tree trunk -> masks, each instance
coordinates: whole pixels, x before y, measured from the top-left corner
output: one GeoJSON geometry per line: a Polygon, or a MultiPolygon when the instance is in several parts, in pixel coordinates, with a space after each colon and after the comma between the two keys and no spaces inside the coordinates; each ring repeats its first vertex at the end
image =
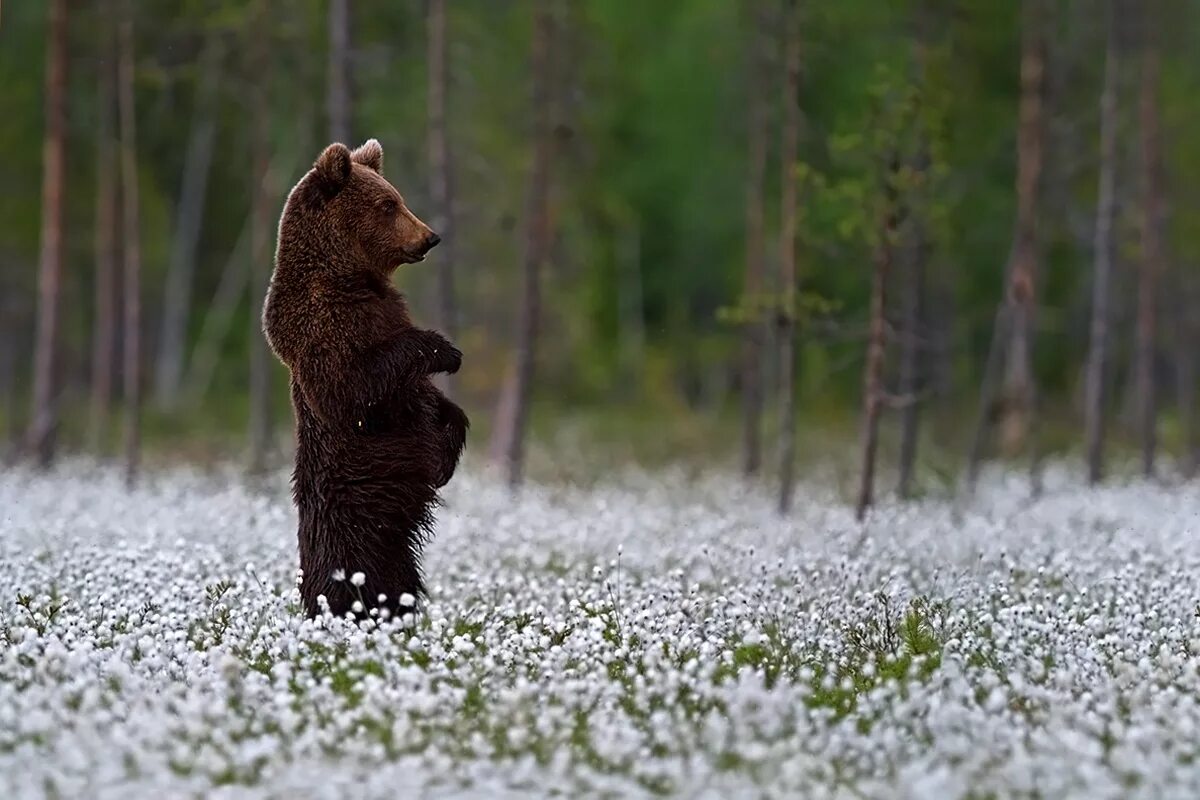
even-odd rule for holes
{"type": "Polygon", "coordinates": [[[1156,26],[1158,22],[1152,11],[1145,10],[1143,58],[1140,88],[1140,109],[1142,186],[1141,259],[1139,272],[1137,330],[1137,380],[1138,414],[1143,472],[1147,478],[1155,473],[1156,431],[1155,341],[1157,312],[1157,281],[1162,271],[1164,204],[1158,98],[1160,71],[1156,26]]]}
{"type": "Polygon", "coordinates": [[[748,98],[748,164],[746,182],[746,229],[743,310],[746,315],[744,319],[742,365],[743,436],[742,449],[743,472],[747,477],[757,475],[761,465],[761,433],[763,402],[763,353],[765,334],[762,312],[765,267],[764,182],[767,154],[767,106],[763,88],[766,84],[766,26],[764,0],[758,0],[754,5],[753,32],[751,38],[748,98]]]}
{"type": "Polygon", "coordinates": [[[1022,50],[1020,73],[1021,89],[1018,132],[1017,211],[1007,296],[1012,312],[1002,404],[1001,438],[1003,451],[1010,456],[1026,449],[1031,423],[1035,390],[1031,358],[1039,254],[1038,247],[1039,190],[1043,164],[1044,139],[1045,53],[1041,0],[1024,0],[1022,50]]]}
{"type": "Polygon", "coordinates": [[[29,327],[22,318],[27,305],[24,297],[17,291],[9,271],[8,278],[0,281],[0,365],[0,416],[3,420],[3,427],[0,431],[0,465],[8,464],[22,454],[25,432],[18,421],[19,408],[27,399],[19,396],[18,361],[28,349],[22,347],[21,335],[28,331],[29,327]]]}
{"type": "Polygon", "coordinates": [[[177,402],[183,374],[183,361],[198,243],[202,224],[207,185],[211,165],[216,125],[216,99],[225,47],[219,35],[213,35],[205,46],[200,81],[197,87],[193,119],[185,156],[183,177],[164,289],[162,317],[155,372],[155,400],[162,409],[173,409],[177,402]]]}
{"type": "Polygon", "coordinates": [[[350,0],[329,0],[329,49],[327,110],[329,121],[331,140],[352,145],[352,82],[350,58],[350,0]]]}
{"type": "MultiPolygon", "coordinates": [[[[447,104],[448,70],[446,0],[429,0],[427,25],[428,29],[428,147],[430,175],[430,193],[433,210],[433,229],[441,235],[440,264],[437,269],[439,324],[446,336],[453,341],[458,331],[454,273],[456,262],[456,243],[453,200],[453,165],[447,128],[447,104]]],[[[453,376],[443,375],[438,377],[448,394],[453,388],[453,376]]]]}
{"type": "Polygon", "coordinates": [[[968,484],[973,487],[977,480],[990,428],[995,417],[999,417],[1003,453],[1011,456],[1027,448],[1034,411],[1036,390],[1031,357],[1039,254],[1038,245],[1039,190],[1043,168],[1045,140],[1046,59],[1042,0],[1024,0],[1022,11],[1022,43],[1018,121],[1016,196],[1017,211],[1010,257],[1005,273],[1006,292],[997,315],[980,394],[980,407],[968,463],[968,484]]]}
{"type": "Polygon", "coordinates": [[[878,442],[879,419],[884,399],[883,375],[886,344],[886,330],[887,286],[893,262],[897,217],[896,201],[894,185],[896,165],[892,164],[886,178],[885,195],[878,241],[876,246],[875,263],[870,301],[870,322],[863,383],[863,413],[861,437],[862,471],[856,506],[856,518],[860,521],[865,519],[866,513],[873,503],[874,480],[878,442]]]}
{"type": "MultiPolygon", "coordinates": [[[[20,434],[17,425],[17,368],[18,346],[15,341],[14,331],[6,325],[3,339],[0,343],[0,413],[4,421],[4,426],[0,433],[0,463],[8,462],[19,450],[20,434]]],[[[15,314],[15,304],[11,300],[0,306],[6,314],[15,314]]]]}
{"type": "Polygon", "coordinates": [[[635,220],[622,226],[618,241],[617,267],[618,271],[617,290],[619,361],[622,385],[627,388],[626,398],[635,399],[641,387],[646,335],[645,330],[640,228],[635,220]]]}
{"type": "Polygon", "coordinates": [[[993,400],[997,391],[1001,368],[1007,350],[1006,343],[1010,340],[1012,323],[1012,310],[1010,304],[1005,300],[1000,303],[994,318],[993,331],[982,377],[976,423],[967,462],[967,485],[972,491],[977,483],[982,464],[987,437],[990,427],[993,408],[993,400]]]}
{"type": "Polygon", "coordinates": [[[262,299],[266,294],[272,267],[271,245],[273,204],[270,168],[270,42],[265,23],[270,19],[268,3],[262,0],[259,8],[261,31],[255,38],[251,61],[255,87],[253,116],[252,153],[253,172],[251,225],[250,310],[250,345],[249,384],[250,388],[249,445],[249,472],[256,475],[264,472],[268,463],[271,431],[270,357],[262,326],[262,299]]]}
{"type": "Polygon", "coordinates": [[[789,0],[785,6],[784,78],[781,149],[780,282],[779,346],[780,356],[780,489],[778,509],[781,514],[788,512],[792,502],[794,483],[796,398],[795,394],[796,326],[798,285],[796,244],[797,224],[797,179],[796,174],[800,121],[799,93],[800,89],[801,50],[798,0],[789,0]]]}
{"type": "Polygon", "coordinates": [[[98,100],[96,202],[94,222],[95,296],[95,312],[92,347],[92,375],[89,432],[90,449],[95,453],[103,448],[113,395],[117,319],[117,238],[116,234],[118,193],[116,167],[118,149],[115,132],[116,76],[113,67],[113,29],[104,24],[102,33],[105,43],[99,65],[98,100]]]}
{"type": "Polygon", "coordinates": [[[920,406],[918,399],[925,385],[922,364],[925,357],[927,332],[925,323],[926,264],[928,257],[928,243],[926,231],[920,221],[913,221],[916,228],[911,245],[906,251],[908,255],[908,268],[903,295],[904,340],[902,344],[899,382],[899,392],[902,400],[898,493],[903,499],[912,497],[919,438],[920,406]]]}
{"type": "MultiPolygon", "coordinates": [[[[904,339],[902,343],[899,392],[904,401],[901,413],[901,434],[899,458],[898,493],[901,498],[912,498],[919,441],[921,409],[919,398],[931,370],[922,363],[933,350],[929,347],[930,327],[926,320],[926,273],[929,254],[928,213],[929,196],[927,191],[908,204],[912,235],[904,250],[907,266],[902,306],[904,339]]],[[[928,88],[928,48],[930,13],[927,4],[922,4],[917,13],[917,27],[914,50],[919,112],[928,88]]],[[[922,115],[918,113],[916,118],[918,146],[913,165],[914,174],[921,176],[917,183],[922,189],[927,186],[931,160],[929,134],[922,115]]]]}
{"type": "Polygon", "coordinates": [[[252,223],[245,223],[225,263],[211,301],[205,305],[205,314],[191,358],[186,382],[188,402],[194,405],[202,402],[209,392],[217,365],[221,357],[221,348],[231,328],[236,307],[243,296],[248,280],[251,255],[248,251],[249,236],[252,223]]]}
{"type": "Polygon", "coordinates": [[[1089,483],[1096,484],[1103,478],[1104,424],[1109,317],[1109,299],[1112,264],[1112,227],[1114,218],[1117,122],[1118,41],[1118,23],[1115,4],[1110,4],[1100,119],[1100,171],[1094,246],[1093,301],[1091,315],[1090,340],[1086,379],[1085,414],[1085,434],[1089,483]]]}
{"type": "Polygon", "coordinates": [[[140,290],[140,236],[134,83],[134,68],[133,10],[131,0],[122,0],[122,11],[118,34],[118,107],[120,146],[124,260],[123,268],[124,346],[124,447],[127,485],[132,486],[138,475],[140,452],[140,407],[141,403],[140,334],[141,317],[140,290]]]}
{"type": "Polygon", "coordinates": [[[498,438],[493,444],[492,451],[501,453],[509,487],[518,488],[522,480],[525,434],[529,415],[541,305],[541,270],[550,245],[549,178],[553,146],[549,84],[552,63],[551,52],[555,30],[551,0],[537,0],[532,46],[533,159],[529,182],[526,216],[526,239],[524,253],[522,306],[520,310],[516,362],[512,375],[511,402],[506,402],[502,393],[494,434],[498,438]]]}
{"type": "Polygon", "coordinates": [[[1195,276],[1178,265],[1174,271],[1176,294],[1174,303],[1176,332],[1176,346],[1175,350],[1177,399],[1182,441],[1182,452],[1180,460],[1185,477],[1194,478],[1200,462],[1200,429],[1197,424],[1196,404],[1198,399],[1197,388],[1198,379],[1197,356],[1194,346],[1198,332],[1195,316],[1195,276]]]}
{"type": "Polygon", "coordinates": [[[37,319],[31,416],[26,439],[26,450],[43,467],[53,460],[58,422],[58,374],[59,304],[63,254],[63,242],[66,138],[68,12],[66,0],[50,0],[45,82],[45,128],[43,144],[43,170],[37,319]]]}

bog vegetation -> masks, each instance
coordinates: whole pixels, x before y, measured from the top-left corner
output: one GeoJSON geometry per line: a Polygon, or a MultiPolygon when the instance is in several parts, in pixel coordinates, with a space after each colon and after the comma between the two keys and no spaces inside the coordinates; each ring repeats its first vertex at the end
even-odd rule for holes
{"type": "Polygon", "coordinates": [[[315,798],[598,796],[960,798],[1000,797],[1129,798],[1189,797],[1200,793],[1195,730],[1200,726],[1200,549],[1195,534],[1196,486],[1176,490],[1136,480],[1089,491],[1079,470],[1049,465],[1043,497],[1030,503],[1024,475],[985,472],[969,510],[936,499],[910,505],[884,501],[864,528],[834,493],[801,483],[791,517],[776,516],[769,498],[719,474],[688,481],[676,473],[612,475],[606,487],[570,490],[531,485],[516,503],[503,483],[467,474],[454,481],[429,558],[431,594],[425,615],[379,626],[302,615],[295,583],[292,505],[282,489],[265,494],[242,485],[233,473],[157,472],[128,493],[120,470],[67,463],[52,472],[7,471],[0,481],[0,794],[6,798],[172,796],[315,798]]]}

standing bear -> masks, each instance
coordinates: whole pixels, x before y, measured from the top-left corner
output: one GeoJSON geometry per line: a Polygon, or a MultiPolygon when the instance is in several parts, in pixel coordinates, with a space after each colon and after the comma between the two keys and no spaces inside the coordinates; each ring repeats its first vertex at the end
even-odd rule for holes
{"type": "Polygon", "coordinates": [[[292,486],[299,517],[298,531],[302,597],[308,615],[318,615],[322,595],[333,614],[364,616],[377,607],[382,617],[406,613],[424,592],[419,553],[431,530],[439,490],[450,480],[463,450],[468,426],[467,415],[432,384],[430,374],[457,372],[462,353],[439,333],[414,327],[404,298],[390,282],[397,266],[421,261],[440,238],[408,209],[399,193],[382,175],[383,148],[373,138],[352,152],[343,144],[330,144],[288,196],[279,225],[275,266],[263,312],[263,330],[274,353],[290,369],[290,386],[298,440],[292,486]]]}

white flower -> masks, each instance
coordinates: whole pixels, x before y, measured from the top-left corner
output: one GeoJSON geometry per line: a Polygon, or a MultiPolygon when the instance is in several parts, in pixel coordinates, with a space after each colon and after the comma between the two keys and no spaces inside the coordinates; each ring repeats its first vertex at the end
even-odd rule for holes
{"type": "Polygon", "coordinates": [[[355,572],[350,576],[350,581],[354,586],[359,587],[363,586],[365,582],[365,574],[362,572],[355,572]]]}
{"type": "Polygon", "coordinates": [[[346,619],[298,611],[291,550],[278,535],[295,513],[287,498],[166,473],[129,492],[115,471],[65,462],[52,472],[0,471],[0,794],[22,800],[49,785],[68,796],[102,783],[115,795],[136,796],[151,784],[168,796],[219,794],[218,780],[257,775],[256,793],[301,796],[317,785],[352,785],[362,764],[373,765],[359,793],[376,798],[462,774],[462,794],[532,784],[565,796],[642,794],[647,784],[677,795],[836,797],[852,785],[863,797],[963,795],[1101,797],[1124,785],[1143,796],[1200,797],[1200,769],[1180,758],[1200,729],[1200,630],[1191,593],[1200,583],[1200,538],[1194,535],[1200,484],[1157,485],[1133,480],[1089,490],[1074,472],[1047,465],[1044,498],[1030,504],[1027,478],[1000,471],[980,480],[975,501],[879,502],[868,539],[832,491],[809,486],[791,518],[777,518],[770,495],[719,477],[682,480],[666,473],[636,476],[636,490],[599,487],[551,491],[533,486],[515,503],[504,488],[465,472],[450,485],[454,514],[439,513],[440,536],[425,553],[433,605],[418,625],[415,595],[389,587],[365,621],[366,591],[346,619]],[[214,590],[252,562],[266,591],[214,590]],[[590,573],[635,537],[638,557],[619,571],[590,573]],[[610,768],[601,774],[571,755],[584,745],[610,768]],[[912,635],[934,650],[911,657],[912,635]],[[919,597],[946,604],[927,616],[919,597]],[[487,731],[506,732],[500,749],[487,731]]]}
{"type": "Polygon", "coordinates": [[[341,582],[345,580],[346,576],[344,569],[339,568],[334,570],[331,576],[332,580],[336,582],[341,582]]]}

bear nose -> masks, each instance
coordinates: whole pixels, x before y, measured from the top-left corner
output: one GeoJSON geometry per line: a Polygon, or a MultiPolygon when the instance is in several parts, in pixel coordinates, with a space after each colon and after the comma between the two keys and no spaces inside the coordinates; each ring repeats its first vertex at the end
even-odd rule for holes
{"type": "Polygon", "coordinates": [[[425,248],[427,251],[440,243],[441,238],[437,233],[431,232],[427,237],[425,243],[425,248]]]}

